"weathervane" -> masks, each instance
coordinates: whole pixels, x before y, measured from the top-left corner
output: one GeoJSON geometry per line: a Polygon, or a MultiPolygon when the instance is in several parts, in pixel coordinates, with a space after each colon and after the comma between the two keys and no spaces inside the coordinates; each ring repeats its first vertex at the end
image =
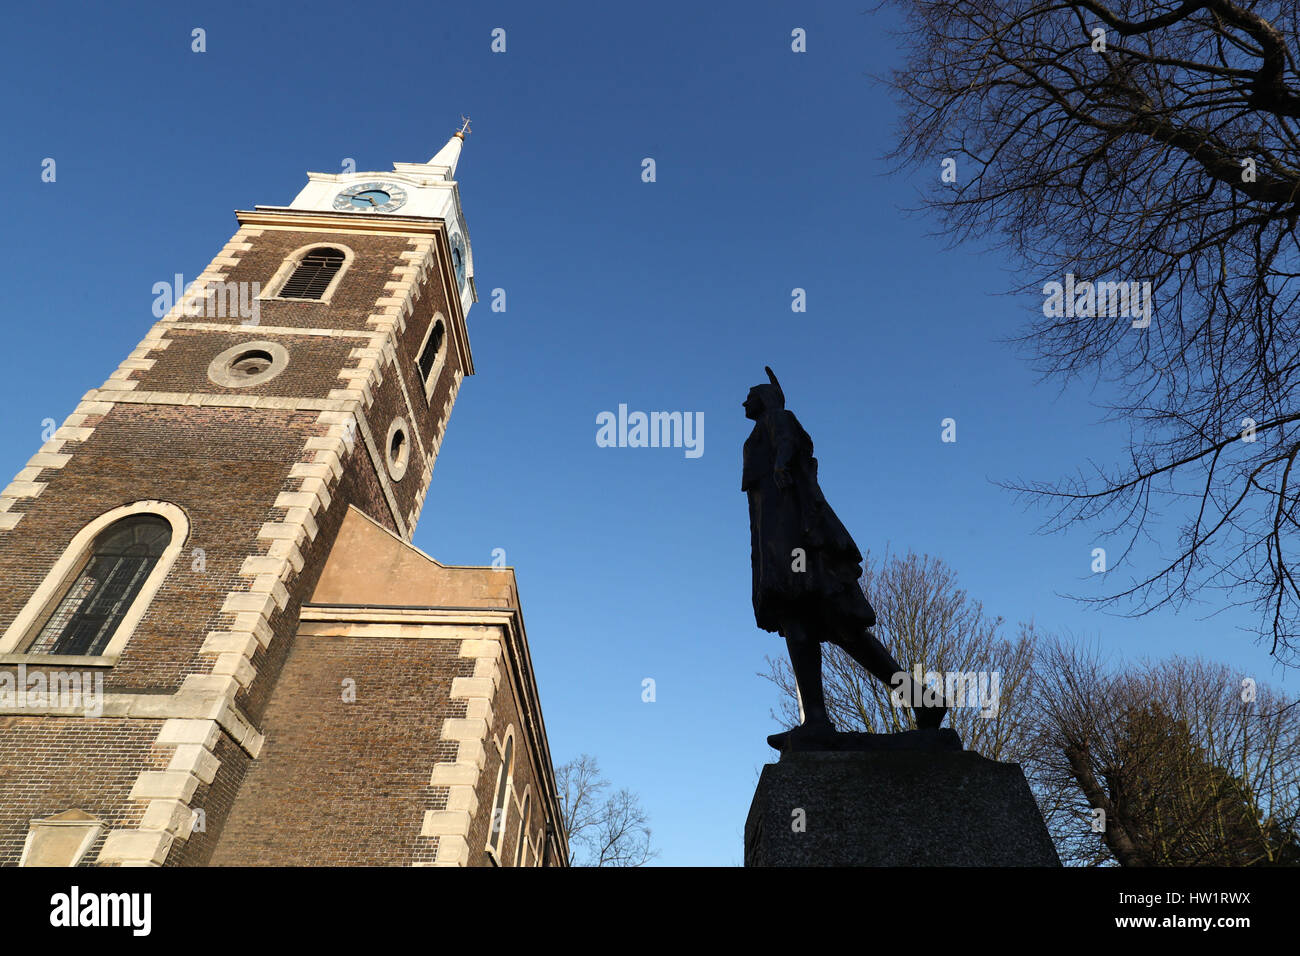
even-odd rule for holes
{"type": "Polygon", "coordinates": [[[470,127],[471,122],[469,117],[463,114],[462,115],[463,125],[456,135],[463,137],[467,134],[471,132],[470,127]]]}

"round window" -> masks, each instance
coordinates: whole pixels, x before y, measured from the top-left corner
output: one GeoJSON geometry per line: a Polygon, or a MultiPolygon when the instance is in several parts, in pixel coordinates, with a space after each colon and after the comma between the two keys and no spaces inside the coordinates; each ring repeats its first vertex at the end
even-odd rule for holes
{"type": "Polygon", "coordinates": [[[289,357],[286,349],[277,342],[258,341],[239,344],[223,351],[212,360],[208,370],[208,378],[217,385],[230,388],[240,388],[258,385],[275,377],[287,366],[289,357]]]}
{"type": "Polygon", "coordinates": [[[259,349],[252,349],[238,356],[231,364],[231,371],[237,376],[250,377],[260,374],[270,368],[273,363],[273,358],[269,352],[259,349]]]}
{"type": "Polygon", "coordinates": [[[386,462],[388,472],[393,481],[400,481],[404,476],[409,462],[410,446],[405,419],[398,418],[392,422],[388,431],[386,462]]]}

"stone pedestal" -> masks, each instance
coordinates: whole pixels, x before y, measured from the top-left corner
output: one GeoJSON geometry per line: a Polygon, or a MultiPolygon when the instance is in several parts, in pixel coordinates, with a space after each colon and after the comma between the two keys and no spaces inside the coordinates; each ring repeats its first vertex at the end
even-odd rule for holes
{"type": "Polygon", "coordinates": [[[1019,764],[995,762],[972,752],[948,750],[926,752],[881,749],[861,751],[793,751],[763,769],[745,827],[745,866],[1061,866],[1055,850],[1019,764]]]}

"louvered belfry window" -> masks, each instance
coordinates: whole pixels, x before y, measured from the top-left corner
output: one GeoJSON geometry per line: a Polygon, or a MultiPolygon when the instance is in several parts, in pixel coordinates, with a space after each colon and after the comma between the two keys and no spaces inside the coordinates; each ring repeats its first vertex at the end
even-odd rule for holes
{"type": "Polygon", "coordinates": [[[278,293],[280,298],[320,300],[343,264],[345,257],[343,252],[333,248],[324,247],[313,249],[305,255],[278,293]]]}
{"type": "Polygon", "coordinates": [[[158,515],[136,515],[114,522],[95,539],[89,559],[61,599],[29,649],[29,653],[96,655],[103,651],[165,549],[171,537],[171,524],[158,515]]]}

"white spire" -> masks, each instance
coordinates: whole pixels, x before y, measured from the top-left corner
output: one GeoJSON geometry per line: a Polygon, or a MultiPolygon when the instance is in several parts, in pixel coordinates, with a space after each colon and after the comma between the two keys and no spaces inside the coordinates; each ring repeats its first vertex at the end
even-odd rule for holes
{"type": "Polygon", "coordinates": [[[454,133],[448,141],[429,161],[426,165],[437,167],[445,169],[445,178],[450,178],[454,175],[461,152],[465,136],[470,130],[470,120],[466,117],[462,117],[463,123],[461,129],[454,133]]]}

